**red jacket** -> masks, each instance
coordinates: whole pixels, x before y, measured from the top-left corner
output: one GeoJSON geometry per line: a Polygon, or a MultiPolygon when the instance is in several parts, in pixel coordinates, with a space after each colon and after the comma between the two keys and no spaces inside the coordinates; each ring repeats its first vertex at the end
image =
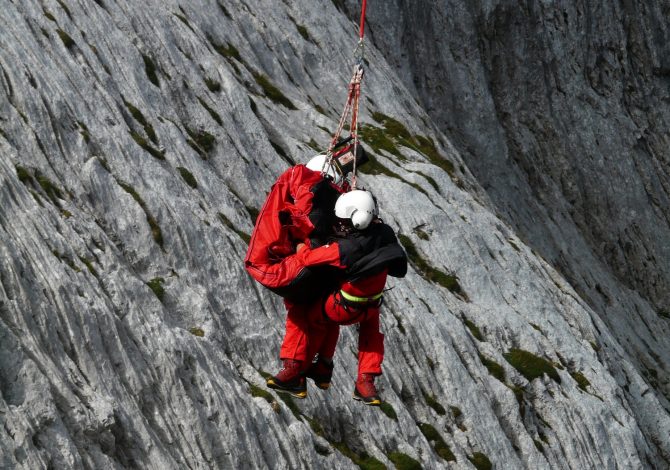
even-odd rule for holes
{"type": "Polygon", "coordinates": [[[301,164],[287,169],[275,182],[258,216],[251,238],[245,260],[245,267],[251,276],[263,285],[286,297],[281,288],[294,284],[306,267],[321,265],[340,267],[340,258],[337,244],[328,245],[314,249],[306,248],[295,254],[295,248],[298,243],[309,243],[309,236],[316,232],[330,230],[330,218],[334,216],[334,204],[342,189],[325,180],[319,172],[311,170],[301,164]]]}

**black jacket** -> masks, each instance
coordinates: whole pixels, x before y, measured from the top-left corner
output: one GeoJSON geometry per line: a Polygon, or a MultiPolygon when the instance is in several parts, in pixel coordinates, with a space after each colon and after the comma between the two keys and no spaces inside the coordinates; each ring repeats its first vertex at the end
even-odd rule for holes
{"type": "Polygon", "coordinates": [[[401,278],[405,276],[407,269],[407,255],[399,243],[392,228],[381,221],[374,221],[367,229],[350,233],[344,238],[335,239],[340,247],[340,254],[341,264],[346,266],[346,281],[353,281],[373,275],[387,269],[390,276],[401,278]]]}

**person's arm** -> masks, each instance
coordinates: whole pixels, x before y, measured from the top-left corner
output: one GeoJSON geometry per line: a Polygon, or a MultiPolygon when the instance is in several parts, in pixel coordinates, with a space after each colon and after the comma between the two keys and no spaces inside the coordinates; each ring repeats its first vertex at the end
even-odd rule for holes
{"type": "Polygon", "coordinates": [[[347,267],[342,262],[339,243],[335,242],[312,249],[303,243],[295,255],[304,266],[327,265],[343,269],[347,267]]]}

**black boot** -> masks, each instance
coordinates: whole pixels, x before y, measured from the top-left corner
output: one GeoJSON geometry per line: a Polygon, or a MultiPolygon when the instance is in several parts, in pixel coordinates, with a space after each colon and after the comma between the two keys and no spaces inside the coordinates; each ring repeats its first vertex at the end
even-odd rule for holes
{"type": "Polygon", "coordinates": [[[312,363],[305,373],[305,376],[312,379],[317,387],[324,390],[328,389],[330,385],[334,366],[332,360],[328,360],[318,357],[316,361],[312,363]]]}

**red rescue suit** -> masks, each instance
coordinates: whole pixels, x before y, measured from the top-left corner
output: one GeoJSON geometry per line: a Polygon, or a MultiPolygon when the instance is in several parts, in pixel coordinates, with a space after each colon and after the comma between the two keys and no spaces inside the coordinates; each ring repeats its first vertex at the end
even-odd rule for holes
{"type": "MultiPolygon", "coordinates": [[[[245,259],[245,269],[255,280],[284,298],[287,311],[286,326],[286,336],[293,338],[306,338],[307,326],[307,310],[312,302],[331,290],[336,282],[333,271],[338,271],[341,265],[338,245],[321,246],[320,240],[330,233],[333,222],[335,201],[346,188],[340,188],[324,178],[320,172],[311,170],[300,164],[286,170],[273,185],[256,221],[245,259]],[[296,254],[297,243],[306,243],[306,247],[296,254]],[[314,249],[310,246],[320,246],[314,249]]],[[[298,340],[282,346],[279,357],[306,356],[306,341],[298,340]]]]}
{"type": "Polygon", "coordinates": [[[308,325],[309,331],[309,343],[307,353],[307,358],[313,358],[317,352],[321,357],[332,358],[334,355],[341,325],[359,324],[358,357],[358,378],[363,374],[381,375],[382,371],[381,367],[384,356],[384,336],[380,330],[380,315],[381,297],[387,278],[387,269],[370,277],[356,281],[344,283],[340,290],[327,297],[325,304],[316,306],[309,311],[308,325]]]}
{"type": "Polygon", "coordinates": [[[317,269],[317,274],[305,268],[328,265],[340,268],[338,252],[333,249],[302,250],[297,254],[295,248],[298,243],[306,243],[310,246],[320,245],[314,238],[324,237],[331,229],[334,216],[334,204],[343,189],[324,179],[320,172],[311,170],[301,164],[290,168],[283,173],[274,184],[258,217],[251,237],[245,261],[245,267],[250,275],[261,284],[294,303],[309,302],[304,296],[316,292],[323,283],[324,274],[317,269]]]}
{"type": "Polygon", "coordinates": [[[388,275],[395,277],[404,277],[407,269],[407,256],[398,243],[393,231],[388,225],[381,223],[374,223],[367,230],[353,233],[332,243],[331,247],[337,245],[340,253],[341,263],[348,267],[341,272],[347,280],[341,283],[339,289],[309,307],[305,307],[300,313],[308,317],[308,324],[299,328],[287,329],[280,353],[281,359],[294,359],[302,362],[304,368],[308,368],[316,353],[325,358],[333,358],[339,334],[339,326],[359,323],[359,374],[363,373],[379,375],[384,355],[384,336],[380,331],[379,311],[381,304],[381,296],[388,275]]]}

